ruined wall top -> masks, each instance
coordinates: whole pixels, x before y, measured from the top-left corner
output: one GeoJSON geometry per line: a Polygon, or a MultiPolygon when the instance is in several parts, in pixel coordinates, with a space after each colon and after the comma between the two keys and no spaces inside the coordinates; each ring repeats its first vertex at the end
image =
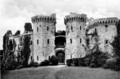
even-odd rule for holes
{"type": "Polygon", "coordinates": [[[53,14],[49,15],[37,15],[32,17],[32,22],[34,23],[42,21],[45,22],[49,22],[56,23],[56,14],[53,14]]]}
{"type": "Polygon", "coordinates": [[[75,21],[86,22],[87,17],[86,14],[80,14],[74,13],[70,13],[70,15],[65,16],[64,21],[65,24],[70,21],[75,21]]]}
{"type": "Polygon", "coordinates": [[[92,27],[100,25],[104,25],[109,24],[107,25],[111,24],[115,24],[118,23],[119,19],[116,17],[111,17],[107,18],[103,18],[95,19],[89,22],[88,25],[89,28],[92,27]]]}

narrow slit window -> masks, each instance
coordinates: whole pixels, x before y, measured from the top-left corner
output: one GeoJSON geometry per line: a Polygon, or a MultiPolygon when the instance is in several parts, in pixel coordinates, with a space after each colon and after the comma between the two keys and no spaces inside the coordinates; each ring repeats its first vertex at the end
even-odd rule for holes
{"type": "Polygon", "coordinates": [[[106,29],[108,26],[109,25],[105,25],[106,29]]]}
{"type": "Polygon", "coordinates": [[[49,39],[47,39],[47,44],[49,44],[49,39]]]}
{"type": "Polygon", "coordinates": [[[105,44],[108,44],[108,40],[105,40],[105,44]]]}
{"type": "Polygon", "coordinates": [[[80,29],[81,31],[81,27],[80,25],[80,29]]]}
{"type": "Polygon", "coordinates": [[[39,57],[37,55],[37,60],[39,60],[39,57]]]}
{"type": "Polygon", "coordinates": [[[39,40],[37,40],[37,44],[39,44],[39,40]]]}
{"type": "Polygon", "coordinates": [[[107,32],[108,25],[105,25],[105,28],[107,32]]]}
{"type": "Polygon", "coordinates": [[[71,25],[71,31],[73,31],[73,27],[71,25]]]}
{"type": "Polygon", "coordinates": [[[70,43],[72,44],[72,39],[70,39],[70,43]]]}
{"type": "Polygon", "coordinates": [[[39,29],[37,26],[37,31],[38,33],[39,29]]]}
{"type": "Polygon", "coordinates": [[[80,39],[80,44],[82,41],[80,37],[80,39]]]}
{"type": "Polygon", "coordinates": [[[48,32],[49,28],[47,25],[47,30],[48,32]]]}

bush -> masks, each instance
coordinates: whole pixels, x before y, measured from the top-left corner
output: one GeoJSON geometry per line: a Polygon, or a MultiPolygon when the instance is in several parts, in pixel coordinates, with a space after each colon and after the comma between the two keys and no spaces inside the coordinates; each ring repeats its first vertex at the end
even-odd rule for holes
{"type": "Polygon", "coordinates": [[[49,65],[49,61],[48,60],[44,60],[44,61],[40,63],[40,66],[48,66],[49,65]]]}
{"type": "Polygon", "coordinates": [[[58,60],[56,56],[51,56],[49,59],[50,65],[58,65],[58,60]]]}
{"type": "Polygon", "coordinates": [[[116,71],[120,71],[120,59],[118,58],[119,59],[113,58],[111,58],[107,60],[103,67],[103,68],[107,69],[105,68],[111,69],[116,71]]]}
{"type": "Polygon", "coordinates": [[[101,67],[105,64],[107,59],[108,59],[108,55],[106,53],[102,53],[96,58],[97,62],[97,66],[100,67],[101,67]]]}
{"type": "Polygon", "coordinates": [[[23,65],[20,65],[16,67],[16,69],[20,69],[23,68],[23,65]]]}
{"type": "Polygon", "coordinates": [[[91,55],[87,55],[87,56],[83,58],[83,61],[82,66],[89,66],[91,62],[92,58],[92,56],[91,55]]]}
{"type": "Polygon", "coordinates": [[[78,64],[79,58],[72,58],[74,59],[68,59],[66,62],[68,67],[69,66],[79,66],[79,62],[78,64]]]}
{"type": "Polygon", "coordinates": [[[34,62],[33,66],[36,67],[38,67],[40,65],[36,62],[34,62]]]}
{"type": "Polygon", "coordinates": [[[78,61],[78,66],[85,66],[84,58],[79,58],[78,61]]]}
{"type": "Polygon", "coordinates": [[[66,62],[67,66],[71,66],[72,60],[73,59],[67,59],[66,62]]]}
{"type": "Polygon", "coordinates": [[[106,63],[104,62],[108,59],[108,55],[105,53],[98,51],[97,51],[93,53],[88,56],[88,62],[87,66],[92,67],[101,67],[106,63]]]}
{"type": "Polygon", "coordinates": [[[74,58],[72,61],[72,65],[75,66],[79,66],[78,62],[79,60],[79,58],[74,58]]]}

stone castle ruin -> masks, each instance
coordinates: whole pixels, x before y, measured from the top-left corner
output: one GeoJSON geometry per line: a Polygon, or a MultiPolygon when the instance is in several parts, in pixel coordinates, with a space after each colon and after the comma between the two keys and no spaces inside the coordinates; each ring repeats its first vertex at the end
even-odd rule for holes
{"type": "MultiPolygon", "coordinates": [[[[118,37],[119,35],[118,29],[119,25],[120,22],[118,18],[114,17],[103,18],[97,19],[89,20],[86,14],[84,14],[70,13],[69,15],[65,16],[64,21],[66,28],[65,32],[63,34],[56,32],[56,14],[47,15],[38,15],[31,18],[32,21],[32,26],[31,24],[31,23],[26,23],[25,32],[22,34],[12,35],[8,36],[9,40],[6,41],[11,41],[11,39],[13,44],[13,40],[14,38],[14,46],[12,50],[14,53],[16,57],[15,60],[18,61],[18,55],[24,50],[26,53],[25,57],[27,57],[28,58],[23,61],[26,61],[28,65],[29,64],[32,62],[40,63],[45,60],[48,60],[50,56],[57,56],[60,62],[65,63],[68,59],[77,58],[82,58],[91,53],[94,52],[99,49],[102,52],[106,53],[111,57],[115,55],[115,49],[113,45],[112,44],[115,39],[115,37],[118,37]],[[25,39],[28,39],[29,37],[29,41],[25,41],[25,39]],[[27,45],[25,46],[24,47],[25,42],[27,45]]],[[[7,43],[3,43],[7,46],[5,47],[8,47],[7,43]]]]}

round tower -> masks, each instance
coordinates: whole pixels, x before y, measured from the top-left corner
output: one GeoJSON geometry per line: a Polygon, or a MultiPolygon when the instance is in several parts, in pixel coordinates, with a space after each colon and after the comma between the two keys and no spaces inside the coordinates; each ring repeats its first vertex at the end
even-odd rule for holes
{"type": "Polygon", "coordinates": [[[66,44],[65,53],[66,59],[77,58],[84,57],[85,55],[85,47],[84,49],[85,43],[85,29],[87,16],[85,14],[81,14],[71,13],[70,15],[66,16],[65,15],[64,22],[66,26],[66,44]]]}
{"type": "Polygon", "coordinates": [[[40,15],[32,17],[33,29],[33,46],[34,52],[32,53],[34,53],[33,57],[34,61],[39,63],[40,62],[46,59],[48,59],[49,56],[55,54],[54,50],[55,46],[55,42],[54,44],[55,39],[55,35],[56,27],[55,29],[56,21],[56,16],[57,15],[53,14],[49,16],[40,15]]]}

